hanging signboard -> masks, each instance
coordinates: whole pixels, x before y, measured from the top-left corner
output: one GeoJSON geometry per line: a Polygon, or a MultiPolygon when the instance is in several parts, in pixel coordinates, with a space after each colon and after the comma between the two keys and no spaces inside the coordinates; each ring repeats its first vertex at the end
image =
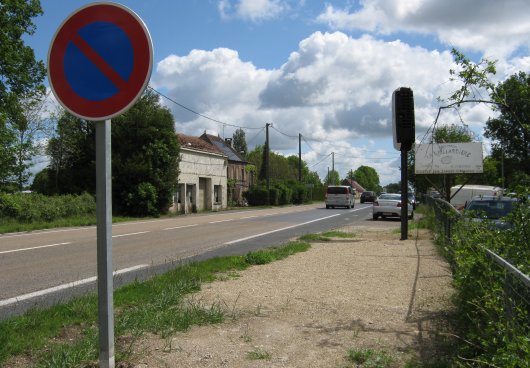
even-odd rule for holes
{"type": "Polygon", "coordinates": [[[415,153],[415,174],[449,174],[472,173],[483,173],[483,160],[482,143],[477,142],[471,143],[454,143],[432,144],[420,144],[416,146],[415,153]]]}

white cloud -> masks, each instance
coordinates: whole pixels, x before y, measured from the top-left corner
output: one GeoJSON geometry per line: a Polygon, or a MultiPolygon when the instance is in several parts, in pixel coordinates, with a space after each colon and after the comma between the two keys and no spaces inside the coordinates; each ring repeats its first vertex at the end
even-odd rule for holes
{"type": "Polygon", "coordinates": [[[530,21],[528,17],[530,10],[530,2],[523,0],[506,0],[502,1],[488,0],[463,1],[459,0],[410,0],[406,1],[384,0],[365,0],[360,2],[360,8],[352,10],[348,9],[339,9],[332,5],[327,5],[323,13],[318,16],[317,20],[336,30],[358,30],[372,32],[385,35],[401,32],[429,35],[436,35],[442,43],[462,49],[481,52],[490,57],[501,56],[507,56],[521,47],[530,47],[530,21]]]}
{"type": "Polygon", "coordinates": [[[236,18],[246,20],[246,21],[257,22],[268,20],[276,18],[289,9],[289,7],[285,1],[279,0],[240,0],[234,3],[233,1],[227,0],[222,0],[218,2],[218,9],[222,18],[227,19],[236,18]]]}
{"type": "MultiPolygon", "coordinates": [[[[271,70],[259,69],[250,62],[242,61],[236,51],[224,48],[209,51],[195,50],[184,56],[170,55],[159,63],[153,77],[154,85],[176,101],[204,115],[232,124],[260,129],[246,131],[246,138],[251,148],[264,142],[264,129],[266,123],[274,123],[270,133],[271,149],[287,154],[298,154],[298,133],[303,134],[304,161],[324,179],[331,159],[320,161],[332,152],[336,152],[335,166],[343,178],[349,170],[365,165],[374,167],[380,175],[382,184],[399,181],[399,152],[392,149],[391,102],[392,91],[401,86],[411,87],[414,91],[417,138],[421,138],[434,121],[440,104],[436,97],[447,97],[456,87],[449,82],[449,69],[455,66],[449,52],[430,51],[424,48],[410,46],[400,41],[386,42],[367,35],[354,39],[340,32],[328,33],[316,32],[300,42],[297,50],[292,52],[281,68],[271,70]]],[[[178,131],[199,136],[204,130],[229,137],[236,128],[217,123],[191,113],[179,107],[168,103],[174,114],[178,131]]],[[[459,123],[461,117],[473,128],[480,130],[490,112],[486,106],[468,106],[459,115],[447,110],[441,118],[442,123],[459,123]]]]}

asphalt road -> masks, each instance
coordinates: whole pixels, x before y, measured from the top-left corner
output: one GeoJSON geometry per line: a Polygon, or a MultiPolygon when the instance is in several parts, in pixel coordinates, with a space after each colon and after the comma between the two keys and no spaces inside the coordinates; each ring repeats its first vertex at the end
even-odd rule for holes
{"type": "MultiPolygon", "coordinates": [[[[371,221],[371,204],[357,204],[354,209],[325,209],[324,204],[254,210],[230,211],[115,224],[112,229],[113,268],[115,272],[115,288],[135,279],[143,279],[172,268],[178,263],[226,255],[244,254],[250,251],[283,243],[300,235],[319,232],[351,224],[358,221],[371,221]]],[[[95,289],[95,277],[97,273],[96,227],[81,227],[0,235],[0,320],[14,314],[19,314],[32,307],[50,305],[95,289]]]]}

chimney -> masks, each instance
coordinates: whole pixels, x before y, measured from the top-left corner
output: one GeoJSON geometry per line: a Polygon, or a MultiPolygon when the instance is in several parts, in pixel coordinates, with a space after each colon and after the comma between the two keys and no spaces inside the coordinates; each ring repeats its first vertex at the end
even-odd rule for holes
{"type": "Polygon", "coordinates": [[[225,138],[225,140],[226,144],[230,146],[232,149],[233,147],[233,139],[231,138],[225,138]]]}

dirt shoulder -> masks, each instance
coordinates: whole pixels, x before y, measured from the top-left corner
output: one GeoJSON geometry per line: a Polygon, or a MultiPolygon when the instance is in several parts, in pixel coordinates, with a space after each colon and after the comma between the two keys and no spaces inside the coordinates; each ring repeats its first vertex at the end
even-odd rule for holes
{"type": "Polygon", "coordinates": [[[324,243],[313,243],[310,250],[267,265],[253,267],[204,286],[202,291],[193,295],[189,303],[220,304],[229,316],[223,324],[196,327],[166,339],[150,336],[143,338],[137,345],[134,366],[143,367],[354,367],[346,358],[349,350],[370,349],[377,352],[384,352],[392,357],[392,366],[400,367],[414,359],[425,362],[437,354],[439,333],[444,332],[446,315],[450,312],[450,298],[453,292],[449,265],[438,255],[428,231],[412,231],[408,241],[399,241],[399,233],[375,225],[346,227],[338,230],[354,233],[356,237],[351,240],[337,239],[324,243]]]}

